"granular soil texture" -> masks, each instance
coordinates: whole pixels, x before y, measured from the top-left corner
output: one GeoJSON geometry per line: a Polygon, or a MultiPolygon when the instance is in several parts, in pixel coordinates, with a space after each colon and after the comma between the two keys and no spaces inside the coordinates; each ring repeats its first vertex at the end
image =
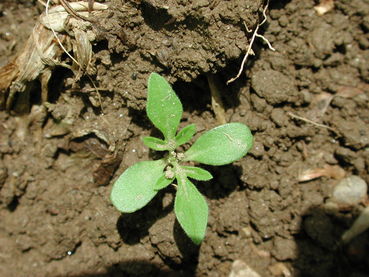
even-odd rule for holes
{"type": "MultiPolygon", "coordinates": [[[[96,73],[92,78],[101,89],[102,108],[91,103],[98,97],[86,75],[78,83],[81,93],[71,90],[73,75],[66,69],[56,69],[49,85],[49,104],[41,103],[35,95],[30,114],[18,115],[0,111],[0,276],[229,276],[234,263],[254,270],[260,276],[367,276],[369,269],[369,233],[365,232],[345,246],[340,245],[340,238],[357,216],[360,206],[342,208],[330,205],[332,190],[339,181],[329,176],[299,183],[299,175],[309,169],[340,166],[347,175],[357,175],[369,183],[369,62],[369,8],[366,0],[334,0],[334,9],[321,16],[313,9],[318,3],[310,0],[272,1],[267,12],[268,20],[259,30],[277,51],[272,51],[262,39],[257,37],[253,47],[255,55],[250,56],[239,79],[227,86],[225,82],[236,75],[253,33],[247,33],[244,23],[253,30],[263,17],[261,12],[265,4],[261,1],[199,1],[114,0],[105,2],[110,7],[93,27],[98,39],[93,48],[96,73]],[[181,229],[173,214],[174,186],[162,191],[148,206],[133,214],[121,214],[110,204],[109,197],[112,184],[126,168],[138,161],[156,158],[141,142],[141,136],[156,134],[144,112],[147,78],[153,70],[165,76],[173,85],[184,105],[184,117],[180,127],[195,122],[200,133],[218,125],[212,106],[208,79],[210,75],[216,80],[224,103],[226,121],[247,123],[255,136],[254,147],[247,156],[231,165],[205,168],[215,176],[213,180],[196,184],[207,200],[210,212],[206,238],[200,246],[193,245],[181,229]]],[[[43,7],[36,1],[3,1],[0,5],[0,66],[7,64],[22,47],[43,7]]]]}

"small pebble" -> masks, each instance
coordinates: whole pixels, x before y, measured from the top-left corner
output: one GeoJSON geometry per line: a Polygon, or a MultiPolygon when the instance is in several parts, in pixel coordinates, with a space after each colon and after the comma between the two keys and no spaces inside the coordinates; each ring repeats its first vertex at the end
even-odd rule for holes
{"type": "Polygon", "coordinates": [[[358,176],[353,175],[349,177],[342,179],[339,184],[334,188],[332,200],[338,204],[347,205],[355,205],[364,200],[367,194],[367,184],[363,179],[358,176]]]}
{"type": "Polygon", "coordinates": [[[244,262],[240,260],[235,260],[232,265],[232,268],[230,273],[228,277],[259,277],[261,276],[248,265],[244,262]]]}

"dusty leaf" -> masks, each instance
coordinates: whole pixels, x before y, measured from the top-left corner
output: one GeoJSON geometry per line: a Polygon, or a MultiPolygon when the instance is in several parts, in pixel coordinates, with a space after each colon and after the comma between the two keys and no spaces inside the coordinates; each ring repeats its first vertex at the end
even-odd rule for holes
{"type": "Polygon", "coordinates": [[[191,239],[195,244],[200,244],[205,236],[206,229],[208,217],[208,207],[206,202],[204,198],[192,183],[186,178],[177,178],[178,186],[177,194],[176,194],[174,207],[176,216],[181,226],[185,232],[191,239]]]}
{"type": "Polygon", "coordinates": [[[188,125],[179,131],[175,138],[176,144],[178,146],[179,146],[186,143],[191,140],[191,139],[194,135],[196,132],[196,126],[195,124],[192,124],[188,125]]]}
{"type": "Polygon", "coordinates": [[[170,140],[174,139],[182,114],[183,110],[182,105],[179,99],[168,82],[162,77],[156,73],[152,73],[149,78],[148,85],[148,91],[146,111],[148,116],[151,121],[163,134],[166,140],[170,140]]]}
{"type": "Polygon", "coordinates": [[[211,174],[211,173],[204,169],[198,167],[188,166],[184,166],[181,168],[183,168],[187,176],[196,180],[203,181],[207,181],[213,178],[213,177],[211,174]]]}
{"type": "Polygon", "coordinates": [[[114,206],[121,212],[130,213],[135,211],[143,207],[157,194],[157,190],[154,189],[154,185],[159,178],[163,175],[163,170],[166,164],[161,159],[156,161],[145,161],[139,162],[128,168],[117,180],[114,184],[111,194],[111,200],[114,206]]]}
{"type": "Polygon", "coordinates": [[[168,150],[168,146],[166,141],[165,143],[165,141],[155,137],[147,136],[142,139],[144,144],[148,147],[154,150],[159,151],[163,151],[168,150]]]}
{"type": "Polygon", "coordinates": [[[185,160],[190,161],[194,161],[210,165],[225,165],[237,160],[244,156],[250,149],[253,143],[253,137],[250,130],[246,125],[239,123],[229,123],[217,127],[201,135],[190,148],[185,153],[185,160]]]}
{"type": "Polygon", "coordinates": [[[157,181],[154,185],[154,189],[156,190],[160,190],[166,187],[171,184],[174,180],[174,176],[173,178],[167,178],[164,173],[163,174],[157,181]]]}

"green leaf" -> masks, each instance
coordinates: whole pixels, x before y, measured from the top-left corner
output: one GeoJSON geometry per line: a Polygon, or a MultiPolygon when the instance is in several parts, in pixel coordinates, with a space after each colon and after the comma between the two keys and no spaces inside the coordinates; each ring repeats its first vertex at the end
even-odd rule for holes
{"type": "Polygon", "coordinates": [[[228,164],[243,157],[250,149],[253,143],[253,137],[250,130],[246,125],[239,123],[229,123],[217,127],[205,133],[197,139],[197,140],[185,153],[185,161],[196,161],[204,164],[215,165],[221,165],[228,164]]]}
{"type": "Polygon", "coordinates": [[[147,136],[142,139],[144,144],[148,147],[154,150],[159,151],[164,151],[168,150],[168,145],[166,141],[160,139],[155,137],[147,136]]]}
{"type": "Polygon", "coordinates": [[[178,146],[179,146],[186,143],[191,140],[191,139],[194,135],[196,132],[196,125],[194,124],[190,124],[185,127],[179,132],[175,138],[176,144],[178,146]]]}
{"type": "Polygon", "coordinates": [[[110,198],[114,206],[121,212],[130,213],[135,211],[143,207],[157,194],[157,190],[154,190],[154,185],[163,174],[165,163],[162,159],[155,161],[145,161],[139,162],[128,168],[116,181],[113,186],[110,198]]]}
{"type": "Polygon", "coordinates": [[[156,73],[152,73],[149,78],[148,85],[148,96],[146,110],[147,114],[149,118],[152,122],[163,134],[166,140],[174,139],[182,114],[183,110],[182,105],[179,99],[176,95],[169,83],[162,77],[156,73]]]}
{"type": "Polygon", "coordinates": [[[176,216],[181,226],[185,232],[191,239],[195,244],[200,244],[205,236],[206,229],[208,218],[208,207],[206,202],[204,198],[192,183],[186,178],[177,178],[178,185],[178,189],[176,194],[174,207],[176,216]]]}
{"type": "Polygon", "coordinates": [[[188,166],[182,166],[182,167],[184,170],[186,175],[189,177],[199,181],[207,181],[213,178],[213,177],[209,171],[208,173],[208,171],[198,167],[188,166]]]}
{"type": "Polygon", "coordinates": [[[174,177],[169,179],[165,177],[165,174],[163,174],[158,180],[155,184],[154,187],[155,191],[156,189],[157,191],[162,189],[173,183],[174,179],[174,177]]]}

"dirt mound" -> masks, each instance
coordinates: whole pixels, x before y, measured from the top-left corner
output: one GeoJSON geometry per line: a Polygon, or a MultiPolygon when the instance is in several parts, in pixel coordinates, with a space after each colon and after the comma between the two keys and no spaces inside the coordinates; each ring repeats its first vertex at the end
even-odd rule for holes
{"type": "MultiPolygon", "coordinates": [[[[346,175],[358,175],[368,183],[369,157],[368,152],[369,116],[368,62],[369,55],[368,22],[369,12],[365,0],[334,1],[334,8],[322,16],[314,10],[315,1],[273,1],[268,10],[268,20],[261,31],[277,51],[271,51],[262,39],[257,38],[253,49],[256,55],[250,57],[240,78],[229,86],[224,84],[237,73],[251,36],[245,28],[244,23],[251,29],[261,20],[262,1],[159,1],[155,0],[129,1],[113,0],[105,3],[111,7],[91,26],[97,38],[93,44],[95,75],[91,76],[100,90],[97,94],[89,78],[85,75],[77,84],[71,71],[60,67],[54,71],[49,83],[49,102],[40,104],[40,85],[36,79],[31,88],[31,113],[19,117],[0,111],[0,276],[228,276],[232,269],[236,272],[246,268],[264,276],[364,276],[369,271],[367,231],[345,246],[339,244],[342,233],[349,228],[363,206],[347,207],[332,206],[330,200],[333,188],[339,181],[331,173],[315,179],[306,174],[328,168],[340,168],[346,175]],[[129,166],[138,161],[151,159],[153,154],[142,144],[140,137],[151,134],[152,130],[143,110],[145,102],[147,77],[153,70],[169,78],[184,105],[184,124],[195,123],[200,133],[218,124],[212,109],[208,77],[210,73],[217,82],[225,108],[225,120],[243,122],[249,126],[255,137],[254,149],[245,158],[231,165],[218,168],[208,167],[215,179],[196,185],[206,197],[210,213],[206,238],[200,247],[194,246],[182,231],[173,214],[173,188],[163,191],[148,206],[133,214],[120,214],[108,201],[112,182],[129,166]],[[301,183],[301,176],[309,180],[301,183]]],[[[43,10],[42,5],[25,1],[17,3],[6,1],[0,4],[0,63],[5,66],[21,47],[32,30],[15,26],[31,26],[43,10]]],[[[65,62],[72,63],[67,56],[61,56],[65,62]]]]}

